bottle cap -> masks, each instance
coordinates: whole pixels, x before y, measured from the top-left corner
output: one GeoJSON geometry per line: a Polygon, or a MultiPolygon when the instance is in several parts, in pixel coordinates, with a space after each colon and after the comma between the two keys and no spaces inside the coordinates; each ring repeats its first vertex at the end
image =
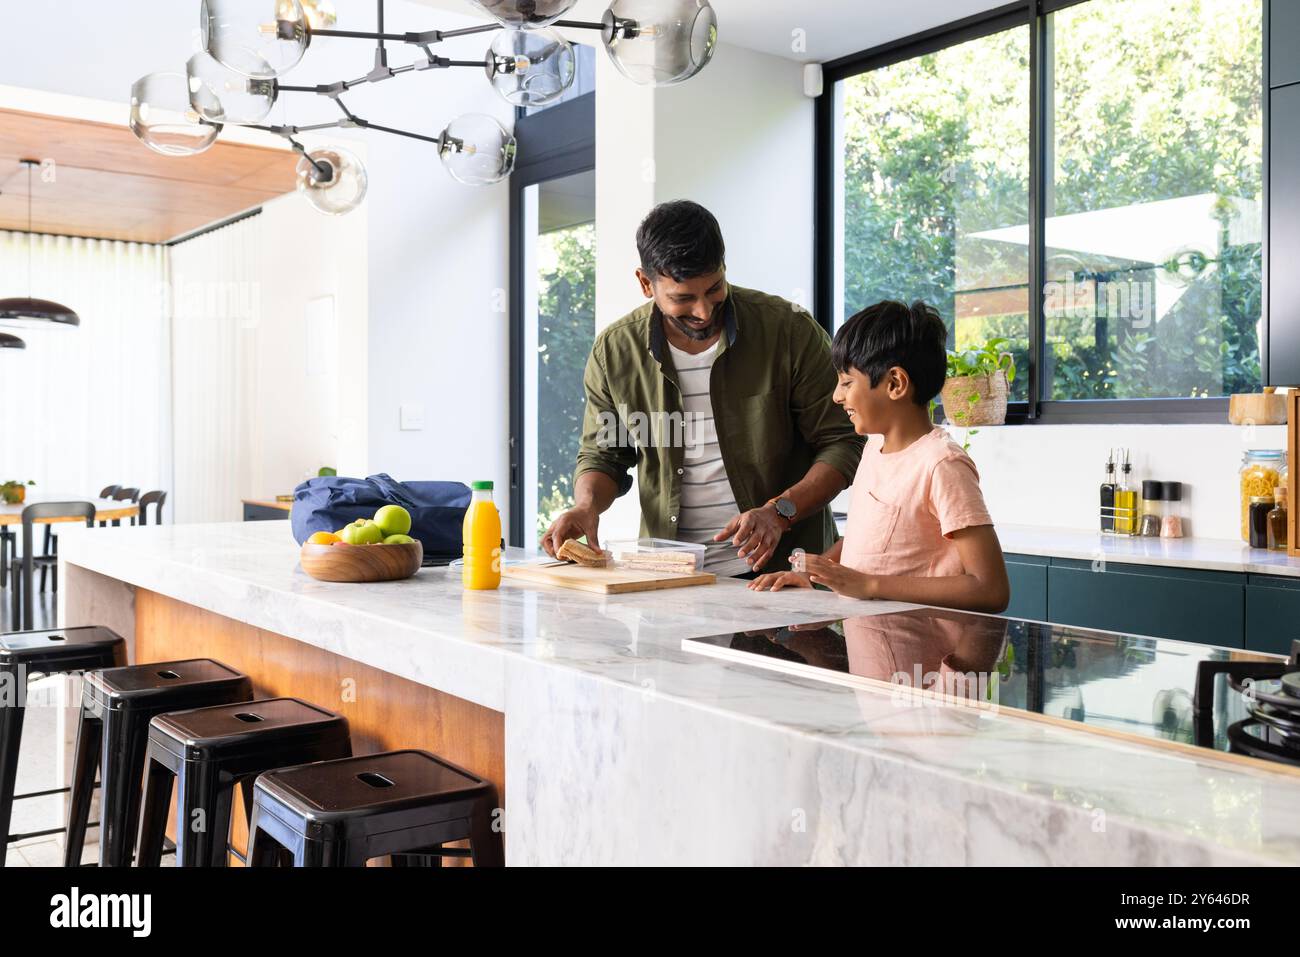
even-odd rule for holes
{"type": "Polygon", "coordinates": [[[1167,481],[1162,483],[1163,487],[1164,497],[1165,501],[1182,501],[1183,486],[1181,482],[1175,481],[1167,481]]]}
{"type": "Polygon", "coordinates": [[[1145,501],[1155,501],[1163,499],[1163,483],[1156,480],[1144,480],[1142,483],[1142,496],[1145,501]]]}
{"type": "Polygon", "coordinates": [[[1268,496],[1251,496],[1250,500],[1250,504],[1254,505],[1257,504],[1272,504],[1274,501],[1274,497],[1270,495],[1268,496]]]}
{"type": "Polygon", "coordinates": [[[471,489],[475,491],[480,491],[484,490],[491,491],[494,489],[494,483],[491,481],[475,481],[471,483],[471,489]]]}

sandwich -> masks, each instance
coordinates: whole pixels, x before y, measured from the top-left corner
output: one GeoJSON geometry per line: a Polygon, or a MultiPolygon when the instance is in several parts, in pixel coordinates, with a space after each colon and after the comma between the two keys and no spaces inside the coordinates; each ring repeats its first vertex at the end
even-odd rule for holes
{"type": "Polygon", "coordinates": [[[570,539],[563,544],[556,554],[559,559],[585,567],[598,568],[608,567],[608,559],[606,554],[574,539],[570,539]]]}
{"type": "Polygon", "coordinates": [[[697,571],[697,556],[695,552],[666,550],[657,550],[625,553],[618,558],[617,563],[619,567],[632,570],[664,572],[682,574],[689,574],[697,571]]]}

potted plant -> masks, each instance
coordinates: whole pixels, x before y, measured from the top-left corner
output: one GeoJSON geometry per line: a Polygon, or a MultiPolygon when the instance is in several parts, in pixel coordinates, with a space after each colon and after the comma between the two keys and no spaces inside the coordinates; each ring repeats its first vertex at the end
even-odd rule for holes
{"type": "Polygon", "coordinates": [[[1016,370],[1014,359],[1003,347],[1010,341],[1005,338],[991,338],[981,348],[947,352],[947,377],[941,393],[945,417],[957,426],[966,427],[1004,424],[1010,383],[1014,381],[1016,370]]]}
{"type": "Polygon", "coordinates": [[[0,496],[6,504],[14,505],[23,503],[25,499],[26,486],[33,486],[35,482],[30,480],[25,483],[17,480],[8,480],[0,484],[0,496]]]}

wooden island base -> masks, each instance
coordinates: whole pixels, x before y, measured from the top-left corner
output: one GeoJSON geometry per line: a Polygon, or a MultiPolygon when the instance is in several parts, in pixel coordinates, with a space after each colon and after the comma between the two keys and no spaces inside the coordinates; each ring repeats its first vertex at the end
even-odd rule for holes
{"type": "MultiPolygon", "coordinates": [[[[297,641],[210,612],[140,588],[136,593],[135,662],[213,658],[250,676],[256,697],[295,697],[342,714],[349,722],[354,754],[409,748],[425,749],[492,782],[497,790],[497,807],[504,807],[504,714],[297,641]]],[[[246,852],[247,828],[240,792],[235,790],[231,844],[241,855],[246,852]]],[[[240,864],[239,858],[232,854],[231,864],[240,864]]],[[[459,861],[446,859],[447,866],[459,861]]]]}

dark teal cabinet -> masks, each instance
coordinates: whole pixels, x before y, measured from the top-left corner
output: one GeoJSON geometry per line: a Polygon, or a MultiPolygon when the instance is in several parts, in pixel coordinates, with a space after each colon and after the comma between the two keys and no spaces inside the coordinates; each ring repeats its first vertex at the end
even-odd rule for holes
{"type": "Polygon", "coordinates": [[[1048,607],[1047,596],[1049,559],[1043,557],[1007,554],[1005,558],[1010,586],[1010,604],[1004,614],[1010,617],[1040,621],[1048,621],[1048,607]]]}
{"type": "Polygon", "coordinates": [[[1257,575],[1249,575],[1246,588],[1246,646],[1249,650],[1280,654],[1290,654],[1292,641],[1300,638],[1300,579],[1257,575]]]}
{"type": "Polygon", "coordinates": [[[1106,564],[1103,570],[1093,570],[1091,562],[1053,558],[1049,568],[1048,611],[1051,622],[1238,648],[1244,647],[1245,575],[1215,572],[1156,566],[1106,564]]]}
{"type": "Polygon", "coordinates": [[[1005,616],[1285,655],[1290,654],[1292,640],[1300,640],[1300,577],[1271,576],[1142,565],[1108,563],[1104,569],[1094,570],[1091,561],[1009,554],[1005,555],[1012,598],[1005,616]]]}

